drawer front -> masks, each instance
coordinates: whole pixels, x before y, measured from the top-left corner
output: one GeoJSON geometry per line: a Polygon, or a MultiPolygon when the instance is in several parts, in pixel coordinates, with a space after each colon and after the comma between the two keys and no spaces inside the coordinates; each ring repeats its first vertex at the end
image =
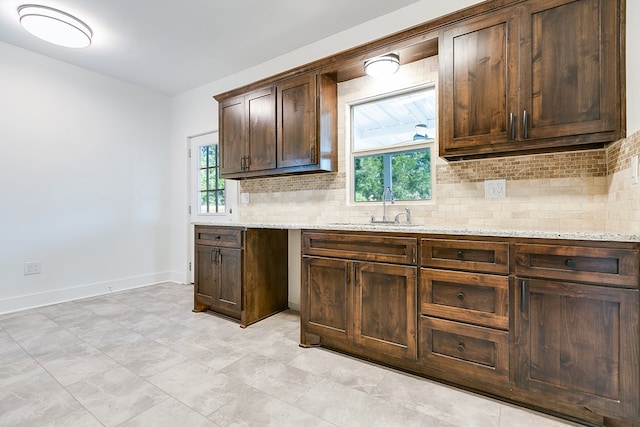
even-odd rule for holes
{"type": "Polygon", "coordinates": [[[244,229],[240,228],[203,226],[195,226],[195,243],[197,244],[221,247],[238,248],[242,248],[243,239],[242,238],[244,229]]]}
{"type": "Polygon", "coordinates": [[[521,277],[535,277],[565,280],[626,287],[638,287],[639,260],[637,251],[621,249],[593,247],[523,244],[516,244],[515,255],[515,274],[521,277]]]}
{"type": "Polygon", "coordinates": [[[420,316],[420,350],[421,362],[436,369],[451,373],[474,377],[480,381],[503,384],[508,382],[508,332],[424,316],[420,316]]]}
{"type": "Polygon", "coordinates": [[[302,241],[304,255],[311,255],[356,260],[371,261],[415,265],[417,261],[417,238],[388,236],[376,234],[348,234],[328,232],[303,232],[302,241]]]}
{"type": "Polygon", "coordinates": [[[450,319],[507,330],[509,323],[509,279],[505,276],[492,275],[473,273],[436,270],[422,268],[420,279],[420,308],[422,314],[450,319]]]}
{"type": "Polygon", "coordinates": [[[421,239],[422,248],[421,265],[425,267],[431,267],[449,269],[502,274],[508,274],[509,268],[509,243],[499,242],[434,239],[421,239]]]}

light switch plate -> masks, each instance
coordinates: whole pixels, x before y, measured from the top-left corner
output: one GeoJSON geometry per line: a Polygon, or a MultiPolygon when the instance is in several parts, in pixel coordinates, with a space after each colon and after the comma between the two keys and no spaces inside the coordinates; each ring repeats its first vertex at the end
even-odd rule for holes
{"type": "Polygon", "coordinates": [[[36,262],[25,262],[24,265],[24,275],[28,275],[41,274],[42,270],[42,263],[38,261],[36,262]]]}
{"type": "Polygon", "coordinates": [[[495,180],[484,180],[485,188],[485,198],[501,198],[506,197],[506,180],[502,179],[495,180]]]}

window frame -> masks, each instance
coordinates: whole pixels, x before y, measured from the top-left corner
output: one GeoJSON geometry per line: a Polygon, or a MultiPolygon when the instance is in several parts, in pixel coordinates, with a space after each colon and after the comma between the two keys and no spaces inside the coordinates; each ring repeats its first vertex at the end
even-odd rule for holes
{"type": "MultiPolygon", "coordinates": [[[[354,150],[354,143],[353,108],[365,104],[406,94],[430,89],[434,91],[437,113],[437,85],[436,81],[386,92],[364,98],[346,102],[346,112],[345,133],[348,139],[345,144],[347,165],[347,184],[348,192],[346,196],[348,205],[355,206],[375,205],[382,204],[383,200],[365,201],[356,201],[355,186],[355,157],[382,155],[390,161],[391,156],[395,153],[411,152],[429,149],[430,157],[431,198],[427,199],[407,200],[396,200],[400,203],[407,204],[430,204],[435,202],[435,157],[437,157],[437,123],[438,119],[436,115],[436,134],[434,138],[422,140],[419,144],[412,140],[407,142],[389,147],[365,150],[354,150]]],[[[391,181],[392,170],[383,169],[385,189],[391,181]]]]}
{"type": "MultiPolygon", "coordinates": [[[[213,143],[213,144],[197,146],[199,149],[196,154],[198,157],[197,165],[198,163],[198,194],[196,200],[198,201],[196,215],[226,215],[228,209],[227,204],[226,181],[220,177],[220,147],[219,143],[213,143]],[[207,186],[204,190],[201,185],[202,181],[201,173],[206,170],[209,171],[213,170],[215,176],[213,178],[217,187],[212,189],[207,186]],[[207,155],[207,159],[206,166],[203,167],[200,156],[201,156],[201,149],[205,147],[214,147],[215,164],[212,166],[209,165],[209,155],[207,155]],[[215,212],[208,211],[212,203],[207,203],[207,212],[200,212],[203,205],[201,202],[203,194],[203,192],[209,201],[209,194],[213,192],[215,200],[215,212]],[[224,200],[224,203],[219,204],[220,194],[224,200]],[[222,181],[223,185],[220,189],[217,184],[222,181]],[[221,205],[225,209],[221,212],[220,210],[221,205]]],[[[210,176],[207,175],[206,183],[208,184],[211,180],[210,176]]]]}

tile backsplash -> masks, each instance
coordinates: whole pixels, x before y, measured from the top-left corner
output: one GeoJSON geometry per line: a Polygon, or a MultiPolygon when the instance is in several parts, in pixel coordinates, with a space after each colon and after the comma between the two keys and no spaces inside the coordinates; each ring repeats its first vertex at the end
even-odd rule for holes
{"type": "MultiPolygon", "coordinates": [[[[516,230],[640,234],[640,184],[632,184],[630,176],[630,157],[640,154],[640,131],[603,149],[571,152],[452,162],[437,157],[437,143],[434,147],[434,199],[427,202],[397,202],[386,207],[391,216],[409,206],[413,223],[482,230],[516,230]],[[506,179],[506,198],[484,198],[484,180],[506,179]]],[[[250,204],[240,206],[239,220],[246,223],[315,224],[345,222],[366,223],[371,215],[380,216],[382,208],[381,203],[354,204],[346,197],[349,190],[346,164],[348,141],[348,103],[378,94],[437,80],[437,57],[402,66],[398,77],[383,87],[368,76],[342,83],[338,87],[338,103],[339,171],[334,173],[241,180],[239,191],[250,194],[250,204]]]]}

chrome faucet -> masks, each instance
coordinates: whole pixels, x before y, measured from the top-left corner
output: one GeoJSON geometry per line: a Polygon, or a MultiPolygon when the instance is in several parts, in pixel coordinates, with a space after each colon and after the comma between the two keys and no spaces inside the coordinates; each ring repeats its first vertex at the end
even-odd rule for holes
{"type": "Polygon", "coordinates": [[[394,196],[393,192],[390,187],[386,187],[383,191],[382,198],[383,206],[383,210],[382,221],[387,221],[386,214],[386,202],[388,196],[392,205],[394,202],[394,196]]]}
{"type": "Polygon", "coordinates": [[[411,223],[411,217],[410,210],[409,208],[405,208],[404,211],[397,214],[394,219],[394,223],[399,224],[399,219],[401,215],[405,215],[406,219],[406,223],[409,224],[411,223]]]}
{"type": "Polygon", "coordinates": [[[390,187],[385,187],[382,196],[383,212],[381,220],[376,220],[374,215],[371,215],[370,223],[381,224],[398,224],[400,223],[399,219],[401,215],[405,215],[407,224],[411,224],[411,219],[410,212],[409,208],[405,208],[403,212],[398,213],[393,219],[387,219],[386,214],[386,203],[388,199],[392,204],[396,201],[392,190],[390,187]]]}

